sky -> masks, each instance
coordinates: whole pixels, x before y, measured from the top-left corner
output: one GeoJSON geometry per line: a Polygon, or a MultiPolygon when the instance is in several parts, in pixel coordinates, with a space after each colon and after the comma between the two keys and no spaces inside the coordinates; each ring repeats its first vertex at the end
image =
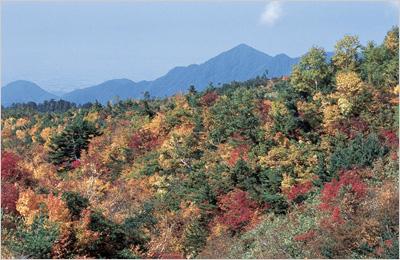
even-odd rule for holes
{"type": "Polygon", "coordinates": [[[128,78],[135,81],[152,80],[163,75],[176,66],[185,66],[195,63],[201,63],[218,54],[242,43],[247,44],[270,55],[284,53],[292,57],[302,56],[311,46],[320,46],[329,51],[333,50],[335,42],[347,34],[358,35],[362,44],[370,40],[381,43],[386,33],[392,26],[397,25],[400,5],[394,1],[358,1],[354,2],[342,1],[256,1],[252,2],[208,1],[204,2],[178,1],[171,2],[159,1],[150,2],[138,1],[48,1],[28,2],[2,1],[1,8],[1,85],[20,79],[33,81],[43,88],[57,93],[90,86],[110,79],[121,78],[128,78]]]}

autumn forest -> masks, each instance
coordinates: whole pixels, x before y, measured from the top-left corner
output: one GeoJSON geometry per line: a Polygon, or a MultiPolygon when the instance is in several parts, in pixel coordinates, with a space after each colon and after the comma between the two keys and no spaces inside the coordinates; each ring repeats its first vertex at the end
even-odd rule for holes
{"type": "Polygon", "coordinates": [[[312,47],[293,68],[288,77],[270,78],[266,75],[242,82],[233,82],[216,88],[212,83],[205,91],[199,91],[193,86],[187,86],[188,91],[166,98],[155,98],[147,92],[142,99],[118,100],[104,104],[98,102],[78,105],[64,101],[47,101],[43,104],[30,103],[18,104],[2,109],[1,192],[2,258],[395,258],[399,258],[398,124],[399,112],[399,28],[392,27],[381,42],[361,45],[357,36],[347,35],[337,41],[331,58],[323,48],[312,47]]]}

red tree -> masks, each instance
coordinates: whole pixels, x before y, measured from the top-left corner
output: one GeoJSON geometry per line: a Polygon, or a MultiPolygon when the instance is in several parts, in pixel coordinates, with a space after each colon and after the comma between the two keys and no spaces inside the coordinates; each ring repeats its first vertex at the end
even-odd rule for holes
{"type": "Polygon", "coordinates": [[[11,152],[2,152],[1,165],[1,177],[2,181],[11,182],[23,181],[27,179],[28,178],[28,174],[20,168],[19,169],[18,162],[20,161],[20,157],[11,152]]]}
{"type": "Polygon", "coordinates": [[[210,91],[212,92],[207,92],[201,99],[201,104],[208,107],[213,105],[218,98],[218,94],[214,91],[210,91]]]}
{"type": "Polygon", "coordinates": [[[151,132],[151,131],[147,130],[143,130],[137,132],[133,134],[128,145],[132,150],[133,150],[134,154],[141,154],[147,151],[149,151],[159,145],[159,141],[156,135],[151,132]]]}
{"type": "Polygon", "coordinates": [[[219,207],[223,213],[217,219],[218,222],[228,226],[231,230],[236,231],[244,227],[252,218],[255,214],[256,207],[257,207],[256,203],[249,198],[248,193],[239,189],[236,189],[219,198],[218,203],[219,207]]]}

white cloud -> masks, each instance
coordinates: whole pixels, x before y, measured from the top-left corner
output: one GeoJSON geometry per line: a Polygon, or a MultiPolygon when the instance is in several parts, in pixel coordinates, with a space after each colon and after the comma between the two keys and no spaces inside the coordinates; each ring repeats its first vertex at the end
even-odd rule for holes
{"type": "Polygon", "coordinates": [[[273,26],[276,22],[281,16],[282,15],[282,11],[281,2],[279,1],[271,1],[267,3],[267,4],[264,11],[263,12],[260,17],[260,22],[263,24],[270,25],[268,26],[273,26]]]}

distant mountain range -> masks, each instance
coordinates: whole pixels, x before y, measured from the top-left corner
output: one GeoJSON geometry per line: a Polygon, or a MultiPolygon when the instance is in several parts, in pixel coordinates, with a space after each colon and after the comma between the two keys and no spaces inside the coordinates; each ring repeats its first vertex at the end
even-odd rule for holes
{"type": "Polygon", "coordinates": [[[18,103],[31,101],[38,102],[42,102],[49,99],[62,99],[80,104],[97,100],[102,103],[115,99],[140,98],[145,91],[149,91],[151,96],[160,97],[169,96],[181,92],[186,92],[190,85],[194,85],[199,90],[204,90],[211,82],[216,86],[220,84],[246,80],[260,76],[267,72],[268,77],[278,77],[290,74],[292,66],[298,62],[300,58],[292,58],[284,54],[280,54],[272,57],[245,44],[241,44],[201,64],[195,64],[184,67],[176,67],[171,70],[165,75],[153,81],[146,81],[134,82],[128,79],[115,79],[104,82],[98,85],[72,91],[61,96],[57,96],[42,89],[34,83],[26,81],[16,81],[8,84],[2,88],[2,106],[8,106],[14,103],[18,103]]]}

